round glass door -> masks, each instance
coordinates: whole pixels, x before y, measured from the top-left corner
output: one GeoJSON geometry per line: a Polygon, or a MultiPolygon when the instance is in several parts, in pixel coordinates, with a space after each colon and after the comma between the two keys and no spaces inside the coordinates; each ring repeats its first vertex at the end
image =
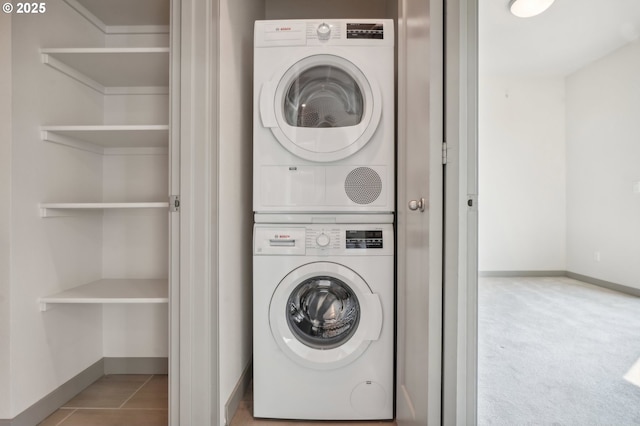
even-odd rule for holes
{"type": "Polygon", "coordinates": [[[315,349],[331,349],[339,346],[350,339],[357,329],[360,317],[360,307],[357,297],[348,285],[337,278],[329,276],[319,276],[310,278],[304,281],[295,288],[288,299],[285,315],[290,329],[299,341],[308,346],[315,349]]]}
{"type": "Polygon", "coordinates": [[[340,68],[332,65],[316,65],[305,70],[291,83],[284,99],[284,116],[288,125],[295,127],[318,128],[330,128],[355,126],[362,121],[364,105],[364,98],[359,85],[352,75],[340,68]]]}
{"type": "Polygon", "coordinates": [[[378,295],[373,293],[364,280],[352,270],[342,265],[331,262],[312,262],[290,272],[278,285],[272,297],[269,308],[269,320],[272,335],[278,345],[289,358],[306,367],[317,369],[331,369],[347,365],[363,353],[371,342],[378,339],[382,328],[382,308],[378,295]]]}
{"type": "Polygon", "coordinates": [[[368,80],[363,71],[353,63],[340,56],[324,54],[308,56],[292,65],[284,72],[278,82],[265,84],[262,89],[260,106],[263,120],[283,147],[295,155],[310,161],[321,162],[334,161],[345,158],[357,152],[366,145],[378,126],[381,117],[382,105],[380,90],[373,80],[368,80]],[[275,86],[273,90],[268,88],[275,86]]]}

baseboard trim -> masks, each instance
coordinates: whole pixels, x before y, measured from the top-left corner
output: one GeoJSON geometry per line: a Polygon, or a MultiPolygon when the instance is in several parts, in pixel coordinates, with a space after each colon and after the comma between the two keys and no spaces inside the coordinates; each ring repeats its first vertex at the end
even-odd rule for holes
{"type": "Polygon", "coordinates": [[[529,271],[479,271],[477,276],[484,277],[549,277],[566,276],[566,271],[556,270],[550,270],[544,271],[533,270],[529,271]]]}
{"type": "Polygon", "coordinates": [[[400,406],[397,408],[397,412],[402,413],[410,419],[416,419],[416,414],[415,407],[407,389],[404,384],[400,386],[401,393],[400,391],[401,396],[396,403],[400,406]]]}
{"type": "Polygon", "coordinates": [[[566,275],[567,277],[595,285],[612,290],[628,294],[633,296],[640,297],[640,289],[635,288],[611,282],[576,273],[567,270],[566,275]]]}
{"type": "Polygon", "coordinates": [[[168,374],[168,358],[164,357],[136,357],[132,358],[118,357],[104,357],[104,374],[168,374]]]}
{"type": "Polygon", "coordinates": [[[32,426],[41,422],[71,399],[97,380],[106,374],[167,374],[168,368],[168,358],[113,358],[105,357],[96,362],[57,388],[37,402],[12,419],[0,419],[0,426],[32,426]]]}
{"type": "Polygon", "coordinates": [[[638,297],[640,297],[640,289],[619,284],[599,279],[569,271],[559,271],[478,271],[478,277],[562,277],[566,277],[578,280],[590,284],[616,291],[638,297]]]}
{"type": "Polygon", "coordinates": [[[247,390],[250,384],[252,376],[252,363],[250,362],[246,367],[227,401],[224,408],[225,412],[225,426],[229,426],[237,410],[243,397],[247,390]]]}
{"type": "Polygon", "coordinates": [[[32,426],[38,424],[64,404],[84,389],[104,375],[104,361],[102,358],[60,386],[11,420],[4,420],[0,421],[0,425],[5,426],[32,426]]]}

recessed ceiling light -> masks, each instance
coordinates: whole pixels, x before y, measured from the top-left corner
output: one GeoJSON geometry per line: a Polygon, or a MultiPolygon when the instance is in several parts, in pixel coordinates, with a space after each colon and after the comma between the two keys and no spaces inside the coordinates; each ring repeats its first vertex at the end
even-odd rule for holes
{"type": "Polygon", "coordinates": [[[525,18],[535,16],[543,12],[550,7],[554,0],[510,0],[510,9],[511,13],[518,17],[525,18]]]}

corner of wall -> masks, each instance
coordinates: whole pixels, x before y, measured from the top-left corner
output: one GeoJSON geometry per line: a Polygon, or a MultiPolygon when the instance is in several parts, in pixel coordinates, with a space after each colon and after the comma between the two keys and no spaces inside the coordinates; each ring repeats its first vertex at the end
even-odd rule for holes
{"type": "Polygon", "coordinates": [[[79,112],[87,122],[95,120],[101,111],[91,90],[43,64],[39,52],[42,47],[78,46],[74,43],[100,44],[102,36],[93,31],[75,32],[84,25],[65,2],[50,2],[44,15],[2,15],[0,19],[1,73],[10,73],[11,78],[0,80],[0,91],[10,90],[10,101],[7,107],[7,97],[0,95],[0,151],[0,196],[9,201],[2,204],[0,215],[12,215],[0,221],[0,233],[10,229],[10,239],[0,238],[1,244],[9,244],[10,259],[0,251],[0,264],[11,267],[11,276],[0,270],[0,292],[11,290],[11,299],[1,294],[0,332],[9,333],[8,337],[0,336],[0,403],[1,417],[12,418],[19,414],[76,374],[99,359],[101,346],[97,330],[101,321],[98,311],[91,307],[76,309],[77,317],[67,316],[62,309],[44,313],[37,309],[37,298],[84,278],[81,274],[94,275],[96,262],[85,262],[94,251],[72,243],[86,239],[87,232],[96,233],[95,221],[86,221],[73,228],[64,221],[45,221],[37,215],[38,203],[54,199],[73,185],[91,196],[92,178],[98,174],[90,164],[86,168],[81,160],[92,154],[75,152],[65,156],[55,147],[44,145],[40,137],[40,125],[60,122],[69,114],[79,112]],[[82,95],[74,97],[65,95],[69,88],[82,95]],[[10,393],[6,399],[3,386],[8,386],[10,393]],[[4,167],[4,161],[10,162],[10,169],[4,167]],[[82,177],[73,179],[76,170],[82,177]],[[76,268],[83,270],[77,274],[73,273],[76,268]],[[5,307],[10,307],[10,312],[5,314],[5,307]],[[3,113],[8,106],[10,114],[3,113]]]}
{"type": "Polygon", "coordinates": [[[243,372],[226,402],[224,406],[224,414],[223,424],[226,426],[230,425],[233,418],[240,405],[240,404],[250,385],[252,377],[252,363],[250,362],[246,367],[243,372]]]}
{"type": "Polygon", "coordinates": [[[633,288],[640,289],[640,265],[637,261],[637,254],[640,247],[640,229],[638,225],[638,213],[640,209],[640,192],[635,188],[640,179],[637,160],[640,156],[640,148],[637,137],[640,131],[640,123],[637,119],[637,112],[640,107],[640,40],[636,40],[574,72],[566,80],[567,136],[567,264],[567,270],[583,275],[633,288]]]}
{"type": "MultiPolygon", "coordinates": [[[[0,205],[0,419],[9,417],[11,396],[10,391],[10,358],[9,354],[10,340],[10,261],[10,233],[11,225],[10,202],[5,202],[0,205]]],[[[0,198],[4,200],[11,200],[11,110],[12,101],[11,94],[11,30],[11,14],[0,14],[0,198]]]]}
{"type": "Polygon", "coordinates": [[[252,288],[252,246],[245,243],[251,240],[253,220],[252,209],[252,161],[253,73],[253,21],[265,18],[265,3],[251,0],[228,0],[220,2],[220,62],[226,65],[220,69],[219,82],[220,103],[225,105],[220,114],[219,141],[219,201],[219,212],[220,244],[224,244],[219,253],[219,317],[225,319],[225,327],[219,330],[219,347],[224,349],[219,355],[219,388],[220,424],[224,424],[227,415],[234,412],[245,388],[239,386],[247,377],[247,366],[251,363],[252,351],[252,336],[251,332],[252,316],[251,296],[252,288]]]}

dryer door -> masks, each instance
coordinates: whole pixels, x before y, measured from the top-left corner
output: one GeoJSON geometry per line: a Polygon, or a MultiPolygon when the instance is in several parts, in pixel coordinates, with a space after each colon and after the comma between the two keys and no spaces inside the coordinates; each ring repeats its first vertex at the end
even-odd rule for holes
{"type": "Polygon", "coordinates": [[[310,161],[321,162],[336,161],[347,157],[355,153],[365,146],[377,128],[380,121],[382,106],[381,91],[374,81],[369,81],[361,69],[346,59],[335,55],[323,54],[306,57],[287,69],[280,80],[264,84],[260,96],[260,107],[262,122],[265,127],[269,127],[282,146],[297,156],[310,161]]]}
{"type": "Polygon", "coordinates": [[[372,341],[379,338],[382,327],[382,309],[379,297],[373,293],[363,279],[352,270],[342,265],[330,262],[314,262],[303,266],[291,272],[281,281],[273,294],[269,309],[270,326],[273,337],[283,352],[294,361],[306,367],[317,369],[333,369],[349,364],[362,354],[372,341]]]}

